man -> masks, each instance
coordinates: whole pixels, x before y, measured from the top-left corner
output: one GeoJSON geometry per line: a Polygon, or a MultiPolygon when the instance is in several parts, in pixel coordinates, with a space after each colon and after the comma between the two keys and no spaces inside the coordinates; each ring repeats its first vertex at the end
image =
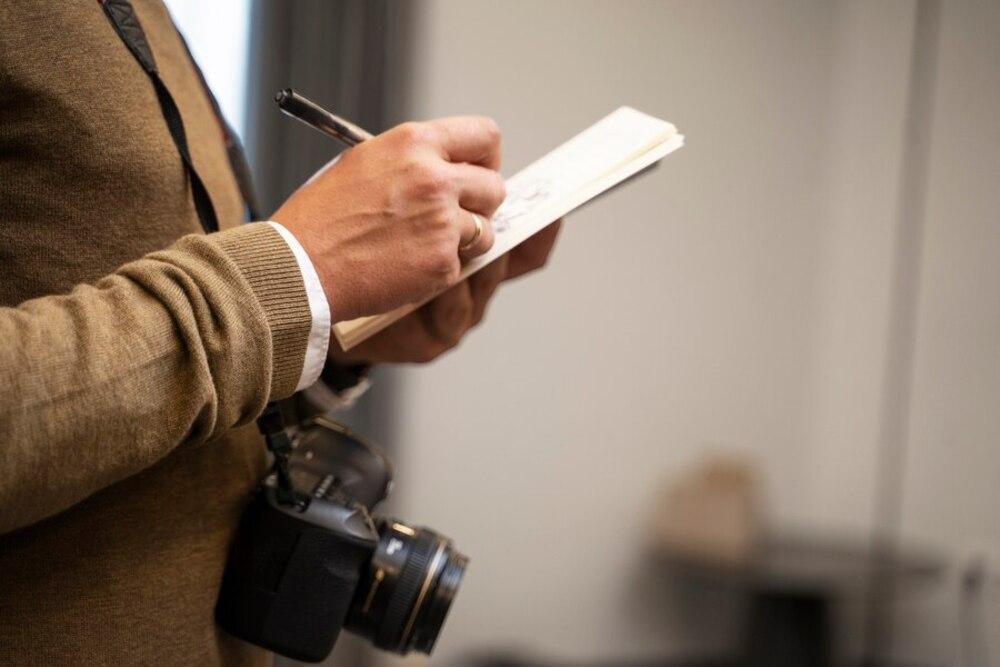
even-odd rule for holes
{"type": "Polygon", "coordinates": [[[312,384],[326,366],[431,360],[454,345],[481,317],[497,283],[542,265],[553,243],[555,226],[462,284],[455,284],[461,261],[485,252],[493,240],[488,224],[478,233],[475,214],[487,222],[503,198],[499,133],[487,118],[456,118],[399,126],[355,148],[290,197],[267,221],[241,225],[243,207],[212,107],[163,4],[155,0],[133,2],[162,79],[180,110],[195,172],[204,183],[221,231],[203,234],[189,176],[166,123],[154,85],[116,33],[98,1],[0,3],[0,558],[0,664],[255,664],[268,660],[265,652],[225,635],[213,622],[213,610],[227,550],[245,502],[265,472],[264,447],[253,421],[266,404],[312,384]],[[330,322],[382,312],[450,288],[444,295],[346,355],[328,344],[330,322]]]}

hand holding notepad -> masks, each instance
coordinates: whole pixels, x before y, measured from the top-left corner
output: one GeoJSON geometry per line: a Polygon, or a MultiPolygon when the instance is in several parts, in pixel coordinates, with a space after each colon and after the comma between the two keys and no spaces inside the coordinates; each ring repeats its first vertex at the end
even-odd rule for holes
{"type": "MultiPolygon", "coordinates": [[[[650,166],[683,145],[684,139],[672,124],[628,107],[621,107],[507,180],[507,199],[493,217],[495,242],[491,250],[463,266],[460,278],[464,279],[517,246],[543,228],[595,197],[650,166]]],[[[422,305],[415,303],[378,315],[337,323],[333,332],[343,350],[348,350],[422,305]]]]}

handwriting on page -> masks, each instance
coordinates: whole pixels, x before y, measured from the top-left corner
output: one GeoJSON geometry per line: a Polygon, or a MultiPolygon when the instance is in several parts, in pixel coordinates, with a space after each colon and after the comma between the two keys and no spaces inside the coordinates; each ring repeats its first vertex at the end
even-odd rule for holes
{"type": "Polygon", "coordinates": [[[515,225],[520,217],[552,200],[570,194],[662,140],[673,128],[670,124],[624,106],[523,170],[507,181],[507,198],[492,220],[495,233],[502,234],[515,225]]]}

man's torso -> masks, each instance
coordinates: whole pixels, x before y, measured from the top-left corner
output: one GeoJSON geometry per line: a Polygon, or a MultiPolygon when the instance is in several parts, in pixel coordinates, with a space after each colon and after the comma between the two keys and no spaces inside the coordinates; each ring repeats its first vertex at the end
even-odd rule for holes
{"type": "MultiPolygon", "coordinates": [[[[201,231],[184,169],[165,124],[152,85],[110,25],[97,0],[61,2],[18,0],[0,6],[0,306],[12,306],[34,297],[67,292],[76,283],[91,282],[150,251],[166,247],[180,236],[201,231]]],[[[264,653],[225,635],[213,623],[212,612],[229,542],[246,498],[264,471],[263,445],[251,425],[199,447],[181,447],[152,468],[104,490],[57,516],[0,538],[0,664],[207,664],[263,662],[264,653]]],[[[165,82],[181,109],[195,167],[207,186],[222,229],[242,222],[242,203],[226,157],[221,126],[163,6],[155,0],[133,2],[165,82]]]]}

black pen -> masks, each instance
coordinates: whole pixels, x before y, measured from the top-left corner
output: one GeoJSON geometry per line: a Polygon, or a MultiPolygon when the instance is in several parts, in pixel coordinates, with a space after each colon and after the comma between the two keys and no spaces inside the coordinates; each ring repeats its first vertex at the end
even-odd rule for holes
{"type": "Polygon", "coordinates": [[[290,88],[286,88],[276,94],[275,99],[279,107],[283,112],[325,134],[341,141],[349,146],[354,146],[372,137],[373,135],[354,124],[324,109],[315,103],[290,88]]]}

